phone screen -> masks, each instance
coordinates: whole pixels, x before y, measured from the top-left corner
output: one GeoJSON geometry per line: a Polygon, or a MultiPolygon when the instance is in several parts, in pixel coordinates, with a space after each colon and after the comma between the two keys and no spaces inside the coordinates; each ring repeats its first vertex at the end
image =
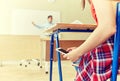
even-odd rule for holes
{"type": "Polygon", "coordinates": [[[69,52],[61,48],[57,48],[59,49],[55,49],[61,53],[67,54],[69,52]]]}

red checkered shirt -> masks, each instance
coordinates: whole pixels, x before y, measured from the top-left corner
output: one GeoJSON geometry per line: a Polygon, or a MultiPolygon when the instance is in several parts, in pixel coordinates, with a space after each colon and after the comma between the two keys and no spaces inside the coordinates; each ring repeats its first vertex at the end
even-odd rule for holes
{"type": "MultiPolygon", "coordinates": [[[[82,56],[81,56],[78,69],[77,68],[77,73],[75,81],[105,81],[109,78],[111,77],[111,68],[112,62],[113,46],[113,37],[110,38],[110,39],[99,46],[88,53],[87,53],[82,56]]],[[[120,64],[120,58],[119,60],[119,66],[120,64]]]]}

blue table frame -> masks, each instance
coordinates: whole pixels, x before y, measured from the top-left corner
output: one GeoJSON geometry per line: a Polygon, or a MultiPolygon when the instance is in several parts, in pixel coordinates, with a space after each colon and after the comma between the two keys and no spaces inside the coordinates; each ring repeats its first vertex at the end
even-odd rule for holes
{"type": "Polygon", "coordinates": [[[118,64],[119,60],[118,58],[120,54],[120,49],[119,51],[120,45],[120,2],[117,3],[116,17],[116,28],[117,30],[114,37],[114,43],[113,56],[112,69],[111,81],[117,81],[118,67],[119,62],[118,64]]]}
{"type": "MultiPolygon", "coordinates": [[[[53,32],[50,36],[51,36],[50,43],[50,81],[52,81],[52,70],[53,66],[52,68],[53,64],[53,57],[54,43],[54,37],[56,41],[56,48],[59,48],[59,33],[62,32],[93,32],[93,30],[87,29],[71,29],[67,28],[69,29],[58,29],[54,31],[53,32]]],[[[63,81],[62,74],[61,61],[60,54],[61,53],[57,52],[58,66],[59,77],[59,81],[63,81]]]]}

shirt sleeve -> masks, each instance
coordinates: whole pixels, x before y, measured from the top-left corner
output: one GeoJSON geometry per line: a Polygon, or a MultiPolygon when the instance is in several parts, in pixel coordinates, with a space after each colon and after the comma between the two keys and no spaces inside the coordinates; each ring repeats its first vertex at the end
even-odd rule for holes
{"type": "Polygon", "coordinates": [[[39,25],[37,25],[35,24],[34,26],[40,29],[41,28],[43,27],[39,25]]]}

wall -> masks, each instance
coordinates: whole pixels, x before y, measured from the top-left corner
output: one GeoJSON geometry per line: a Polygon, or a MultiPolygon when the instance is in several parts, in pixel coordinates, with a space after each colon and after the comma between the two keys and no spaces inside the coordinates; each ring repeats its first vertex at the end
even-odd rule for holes
{"type": "Polygon", "coordinates": [[[85,10],[83,11],[81,11],[81,9],[80,0],[57,0],[53,3],[50,3],[46,0],[0,0],[0,34],[10,34],[11,29],[12,11],[18,9],[26,9],[41,10],[45,10],[60,11],[61,13],[61,22],[70,23],[75,20],[79,20],[85,23],[94,23],[94,21],[92,20],[89,8],[89,5],[87,5],[85,10]]]}
{"type": "Polygon", "coordinates": [[[25,35],[27,36],[22,36],[18,35],[20,36],[14,35],[0,35],[0,60],[18,60],[27,59],[36,58],[40,58],[40,40],[39,36],[29,36],[25,35]]]}
{"type": "Polygon", "coordinates": [[[79,20],[84,23],[94,23],[94,21],[92,19],[89,8],[89,5],[87,5],[85,10],[83,11],[81,10],[80,1],[81,0],[57,0],[53,3],[50,3],[46,0],[0,0],[0,59],[17,59],[34,58],[39,57],[40,51],[40,41],[39,36],[30,36],[10,35],[12,22],[12,11],[16,10],[17,9],[24,9],[41,10],[47,10],[56,11],[60,11],[61,15],[61,22],[70,23],[75,20],[79,20]]]}

